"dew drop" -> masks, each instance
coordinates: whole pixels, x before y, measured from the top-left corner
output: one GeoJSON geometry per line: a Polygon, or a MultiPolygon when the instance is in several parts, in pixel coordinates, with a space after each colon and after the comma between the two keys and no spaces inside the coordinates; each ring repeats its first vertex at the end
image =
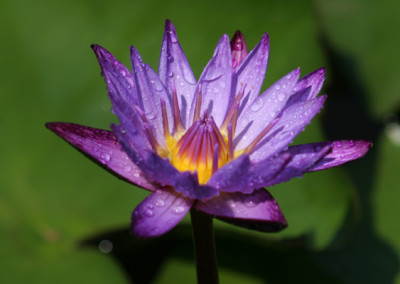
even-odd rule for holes
{"type": "Polygon", "coordinates": [[[213,91],[214,93],[218,93],[219,90],[218,87],[214,87],[213,91]]]}
{"type": "Polygon", "coordinates": [[[102,156],[102,158],[106,161],[110,161],[111,158],[109,154],[107,153],[102,156]]]}
{"type": "Polygon", "coordinates": [[[278,96],[278,100],[282,102],[286,99],[286,94],[284,93],[280,93],[278,96]]]}
{"type": "Polygon", "coordinates": [[[146,116],[147,119],[152,120],[155,118],[155,113],[147,113],[146,116]]]}
{"type": "Polygon", "coordinates": [[[233,208],[237,208],[235,207],[237,206],[235,202],[231,201],[233,202],[230,202],[229,206],[233,209],[233,208]]]}
{"type": "Polygon", "coordinates": [[[183,206],[176,206],[172,208],[172,212],[177,215],[179,215],[183,214],[185,210],[183,206]]]}
{"type": "Polygon", "coordinates": [[[353,140],[349,140],[349,146],[352,147],[356,144],[355,143],[353,140]]]}
{"type": "Polygon", "coordinates": [[[154,205],[150,203],[149,203],[145,206],[149,209],[153,209],[154,207],[154,205]]]}
{"type": "Polygon", "coordinates": [[[342,142],[338,141],[337,142],[336,140],[335,145],[337,148],[341,148],[342,146],[342,142]]]}
{"type": "Polygon", "coordinates": [[[252,200],[246,200],[245,203],[246,206],[250,208],[252,208],[256,206],[255,202],[252,200]]]}
{"type": "Polygon", "coordinates": [[[150,209],[146,209],[143,213],[145,216],[150,217],[154,216],[154,212],[150,209]]]}
{"type": "Polygon", "coordinates": [[[126,172],[130,172],[131,171],[131,167],[130,166],[126,166],[125,168],[124,166],[124,171],[126,172]]]}
{"type": "Polygon", "coordinates": [[[261,98],[257,98],[253,103],[251,107],[251,110],[255,112],[261,109],[263,105],[263,100],[261,98]]]}
{"type": "Polygon", "coordinates": [[[125,77],[127,74],[125,70],[121,70],[121,72],[120,72],[123,77],[125,77]]]}
{"type": "Polygon", "coordinates": [[[278,90],[280,90],[281,87],[278,83],[276,86],[275,84],[275,89],[278,90]]]}
{"type": "Polygon", "coordinates": [[[160,199],[156,201],[155,204],[157,207],[161,207],[165,206],[165,202],[162,200],[160,199]]]}

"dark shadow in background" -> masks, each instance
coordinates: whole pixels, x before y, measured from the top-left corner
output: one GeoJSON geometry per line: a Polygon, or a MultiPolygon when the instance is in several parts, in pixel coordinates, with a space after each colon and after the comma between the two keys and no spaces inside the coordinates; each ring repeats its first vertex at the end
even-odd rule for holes
{"type": "MultiPolygon", "coordinates": [[[[357,161],[344,166],[355,185],[356,190],[354,200],[359,200],[351,205],[346,220],[331,246],[322,252],[316,252],[308,249],[307,243],[311,240],[306,237],[292,240],[268,241],[250,237],[246,234],[217,229],[215,233],[219,266],[236,272],[250,275],[254,278],[262,279],[267,283],[364,283],[368,284],[383,283],[392,283],[399,268],[399,260],[395,252],[375,232],[373,225],[374,212],[371,203],[375,181],[378,138],[383,129],[383,125],[372,118],[366,110],[365,104],[366,92],[358,79],[355,63],[349,58],[334,51],[323,37],[321,42],[328,61],[328,70],[331,84],[325,88],[329,96],[322,115],[324,132],[330,140],[345,139],[364,139],[374,142],[375,146],[362,161],[357,161]]],[[[153,283],[167,258],[174,257],[193,263],[191,229],[190,225],[180,225],[169,233],[159,238],[150,240],[139,240],[130,235],[127,229],[111,231],[83,241],[81,245],[85,247],[98,247],[101,240],[108,240],[114,244],[111,254],[126,272],[133,283],[153,283]]],[[[189,279],[187,283],[194,283],[196,279],[189,279]]]]}
{"type": "MultiPolygon", "coordinates": [[[[375,145],[362,160],[356,161],[343,166],[355,185],[354,202],[350,208],[346,220],[331,247],[331,251],[328,250],[316,256],[316,260],[321,263],[332,272],[340,277],[341,282],[348,283],[393,283],[399,268],[399,260],[394,250],[376,234],[373,222],[374,218],[373,207],[371,203],[374,194],[373,189],[376,177],[379,143],[378,139],[384,129],[383,120],[377,121],[368,113],[366,105],[367,92],[364,88],[362,83],[357,76],[358,72],[356,63],[349,57],[336,51],[325,37],[321,37],[321,44],[328,62],[328,74],[330,83],[325,89],[329,96],[322,114],[322,122],[325,135],[329,140],[346,139],[362,139],[372,141],[375,145]]],[[[400,110],[393,110],[395,114],[400,110]]]]}
{"type": "MultiPolygon", "coordinates": [[[[267,283],[338,283],[333,277],[318,267],[313,259],[314,254],[305,248],[306,240],[302,238],[293,240],[273,241],[266,241],[258,238],[250,237],[246,234],[216,228],[215,232],[218,260],[219,266],[239,273],[250,275],[254,278],[263,279],[267,283]]],[[[85,247],[97,248],[103,239],[113,243],[113,249],[110,254],[119,263],[133,283],[148,284],[153,283],[163,266],[166,259],[171,257],[182,259],[195,267],[190,225],[180,225],[169,233],[156,239],[144,240],[138,239],[132,236],[127,229],[112,231],[83,241],[81,245],[85,247]]],[[[188,279],[186,283],[195,283],[196,279],[188,279]]]]}

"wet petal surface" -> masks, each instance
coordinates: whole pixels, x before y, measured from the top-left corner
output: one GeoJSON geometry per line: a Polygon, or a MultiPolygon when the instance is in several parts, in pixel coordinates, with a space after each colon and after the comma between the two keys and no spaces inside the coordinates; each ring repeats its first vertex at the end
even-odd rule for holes
{"type": "Polygon", "coordinates": [[[219,219],[235,225],[250,229],[267,232],[274,232],[279,231],[287,226],[287,223],[277,203],[267,190],[263,189],[256,189],[252,194],[234,193],[221,193],[221,195],[205,202],[197,202],[194,207],[219,219]]]}
{"type": "Polygon", "coordinates": [[[172,190],[165,189],[155,191],[142,201],[135,209],[132,214],[131,227],[132,233],[138,237],[142,237],[146,238],[159,236],[167,232],[177,225],[185,216],[190,209],[194,201],[190,199],[179,196],[172,190]]]}
{"type": "Polygon", "coordinates": [[[158,187],[147,179],[146,179],[142,172],[131,160],[121,147],[113,133],[109,131],[70,123],[46,123],[47,127],[91,159],[98,163],[98,164],[118,177],[146,189],[153,191],[158,187]]]}

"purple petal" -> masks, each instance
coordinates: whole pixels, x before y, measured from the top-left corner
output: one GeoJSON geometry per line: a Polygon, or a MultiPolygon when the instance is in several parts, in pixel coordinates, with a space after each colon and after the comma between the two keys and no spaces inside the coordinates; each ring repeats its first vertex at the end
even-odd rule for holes
{"type": "Polygon", "coordinates": [[[102,73],[106,81],[109,94],[111,101],[114,101],[115,97],[119,97],[130,104],[137,104],[137,97],[136,88],[133,77],[131,72],[108,51],[102,47],[98,45],[91,45],[96,55],[102,70],[102,73]]]}
{"type": "Polygon", "coordinates": [[[247,154],[243,154],[231,162],[220,168],[210,179],[207,183],[207,185],[217,188],[221,192],[241,192],[247,194],[252,193],[254,189],[266,186],[269,182],[272,179],[282,171],[290,160],[290,154],[286,154],[280,155],[274,159],[266,160],[256,163],[251,164],[247,154]]]}
{"type": "Polygon", "coordinates": [[[142,171],[133,163],[122,149],[112,132],[106,130],[98,129],[71,123],[60,123],[47,123],[46,127],[50,129],[85,155],[98,163],[98,164],[118,177],[123,179],[131,183],[152,191],[156,189],[155,185],[147,180],[143,175],[142,171]]]}
{"type": "Polygon", "coordinates": [[[325,79],[325,68],[320,68],[311,73],[310,73],[299,80],[294,88],[294,91],[299,91],[306,88],[311,87],[311,89],[308,98],[309,99],[315,98],[317,96],[321,89],[325,79]]]}
{"type": "MultiPolygon", "coordinates": [[[[332,150],[325,156],[307,171],[317,171],[326,169],[340,165],[359,158],[363,157],[368,151],[372,147],[372,143],[368,141],[360,140],[338,140],[340,141],[329,142],[313,143],[311,147],[323,147],[330,146],[332,150]]],[[[301,147],[299,146],[292,146],[295,147],[301,147]]]]}
{"type": "Polygon", "coordinates": [[[235,150],[244,148],[250,144],[270,122],[272,122],[284,107],[290,95],[294,93],[293,89],[300,75],[300,69],[296,69],[276,82],[262,94],[251,104],[246,107],[240,115],[237,125],[235,141],[235,150]]]}
{"type": "Polygon", "coordinates": [[[184,196],[189,198],[202,200],[206,200],[219,194],[219,192],[216,188],[206,185],[199,185],[198,182],[197,176],[189,172],[182,172],[184,173],[179,172],[173,184],[174,189],[179,192],[184,196]]]}
{"type": "Polygon", "coordinates": [[[129,130],[128,134],[133,142],[134,141],[136,148],[141,149],[150,149],[150,144],[143,130],[141,118],[138,116],[137,112],[133,107],[133,105],[138,104],[137,92],[133,77],[130,71],[124,66],[109,52],[100,46],[96,45],[91,45],[98,59],[107,84],[108,94],[113,105],[113,109],[119,119],[121,124],[124,128],[129,130]]]}
{"type": "Polygon", "coordinates": [[[166,104],[167,114],[169,123],[170,133],[173,129],[172,100],[170,96],[168,95],[166,90],[155,71],[147,64],[143,63],[142,59],[139,52],[135,48],[131,46],[131,55],[132,67],[134,71],[134,76],[136,84],[138,87],[137,94],[138,92],[138,105],[143,111],[147,119],[153,127],[154,134],[156,139],[160,144],[165,146],[165,139],[164,134],[161,101],[162,99],[166,104]]]}
{"type": "Polygon", "coordinates": [[[299,177],[303,176],[306,171],[316,163],[319,161],[331,151],[331,145],[326,145],[324,146],[312,144],[304,144],[306,145],[301,145],[289,147],[289,149],[281,153],[283,154],[287,153],[291,155],[292,159],[290,161],[281,172],[268,182],[266,186],[271,186],[280,183],[285,182],[295,177],[299,177]]]}
{"type": "Polygon", "coordinates": [[[282,112],[280,120],[275,124],[265,138],[259,142],[250,156],[251,161],[255,162],[266,159],[277,153],[278,153],[288,146],[299,133],[304,130],[305,126],[310,123],[311,119],[320,111],[326,99],[326,96],[318,96],[320,97],[306,101],[301,101],[292,104],[288,104],[282,112]]]}
{"type": "Polygon", "coordinates": [[[196,80],[178,40],[175,28],[169,20],[166,20],[165,28],[161,51],[159,66],[159,76],[162,83],[163,83],[167,90],[170,90],[170,83],[173,82],[176,88],[182,122],[186,129],[188,128],[189,120],[188,115],[195,91],[196,85],[196,80]]]}
{"type": "Polygon", "coordinates": [[[235,225],[250,229],[266,232],[276,232],[281,230],[287,226],[287,223],[279,206],[270,194],[269,192],[264,189],[257,189],[252,194],[234,193],[224,193],[205,202],[197,202],[194,207],[219,219],[235,225]]]}
{"type": "Polygon", "coordinates": [[[153,180],[162,185],[167,185],[172,186],[174,190],[180,193],[184,196],[193,199],[208,199],[219,194],[218,190],[212,187],[205,185],[198,185],[197,175],[187,172],[181,172],[171,165],[168,159],[163,159],[153,152],[151,151],[143,151],[140,153],[136,152],[132,147],[128,138],[121,130],[119,126],[113,125],[112,126],[114,133],[122,147],[129,157],[142,171],[150,180],[153,180]]]}
{"type": "Polygon", "coordinates": [[[157,237],[167,232],[177,225],[185,216],[190,209],[194,201],[190,199],[182,197],[177,194],[172,190],[157,190],[151,194],[138,205],[133,212],[132,215],[131,225],[132,233],[138,237],[148,238],[149,237],[157,237]]]}
{"type": "MultiPolygon", "coordinates": [[[[208,114],[212,115],[217,126],[221,125],[227,112],[231,88],[232,66],[230,44],[228,36],[224,35],[220,40],[214,52],[213,58],[210,61],[205,68],[200,78],[197,86],[201,89],[202,95],[201,114],[206,111],[208,114]]],[[[196,95],[193,102],[192,102],[190,114],[190,121],[194,120],[193,119],[196,99],[196,95]]]]}
{"type": "Polygon", "coordinates": [[[243,101],[247,101],[247,104],[251,104],[254,100],[259,94],[265,75],[267,69],[269,54],[269,39],[268,34],[264,34],[260,41],[248,55],[242,63],[234,73],[232,77],[232,86],[231,97],[234,98],[239,92],[243,85],[245,88],[245,93],[243,101]]]}

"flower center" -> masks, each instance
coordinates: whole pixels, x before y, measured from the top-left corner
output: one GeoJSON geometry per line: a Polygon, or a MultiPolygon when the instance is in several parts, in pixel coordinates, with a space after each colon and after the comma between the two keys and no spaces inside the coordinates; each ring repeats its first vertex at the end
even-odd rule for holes
{"type": "Polygon", "coordinates": [[[205,114],[202,118],[197,119],[181,138],[180,138],[175,147],[168,147],[171,154],[171,162],[179,171],[189,171],[193,172],[197,171],[198,179],[200,184],[205,184],[216,170],[228,162],[228,154],[227,145],[212,117],[205,114]]]}
{"type": "Polygon", "coordinates": [[[138,110],[143,119],[145,131],[154,150],[163,158],[168,158],[171,164],[180,171],[184,171],[197,172],[198,180],[199,184],[206,184],[212,175],[220,168],[237,157],[245,153],[250,153],[256,145],[269,131],[278,120],[276,119],[267,125],[255,139],[245,148],[234,152],[233,148],[233,139],[238,117],[239,104],[244,92],[245,86],[241,88],[229,110],[220,128],[215,123],[213,117],[205,113],[200,118],[200,109],[202,98],[201,85],[196,95],[196,98],[193,121],[192,125],[186,131],[182,124],[176,91],[174,84],[171,82],[173,122],[173,134],[170,134],[166,103],[161,99],[162,116],[166,148],[161,146],[157,141],[148,125],[147,121],[143,112],[138,110]]]}

